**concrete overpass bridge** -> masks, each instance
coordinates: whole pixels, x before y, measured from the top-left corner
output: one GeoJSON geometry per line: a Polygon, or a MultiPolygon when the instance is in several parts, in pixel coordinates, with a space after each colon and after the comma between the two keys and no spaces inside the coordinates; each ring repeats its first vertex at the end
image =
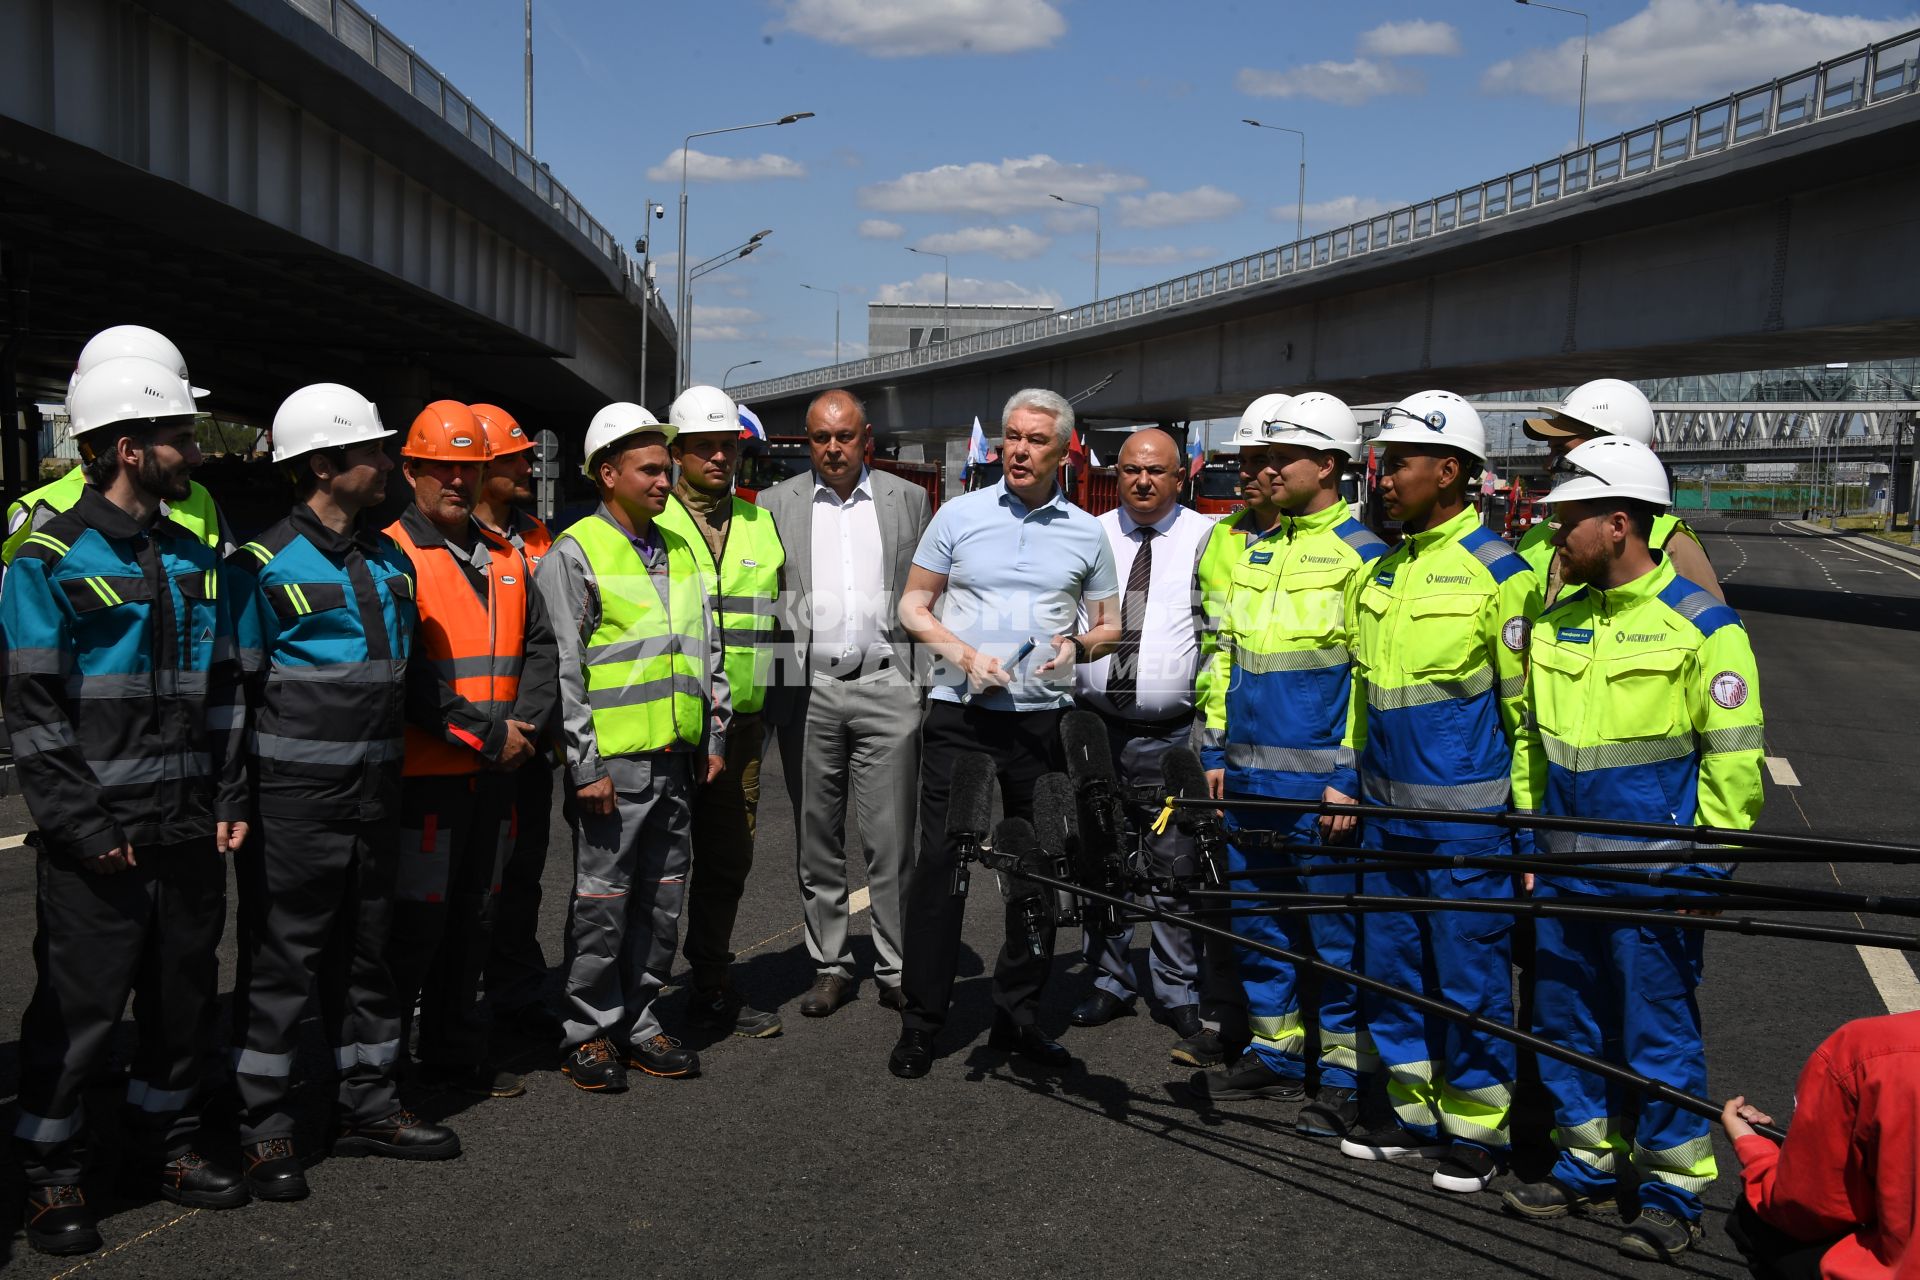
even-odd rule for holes
{"type": "Polygon", "coordinates": [[[17,430],[16,404],[58,398],[83,338],[112,322],[148,323],[176,339],[221,414],[262,423],[288,390],[314,380],[355,384],[402,424],[429,398],[494,399],[532,424],[578,437],[591,411],[612,398],[660,402],[670,394],[676,340],[668,314],[610,232],[552,175],[453,86],[351,0],[8,0],[0,12],[0,265],[8,295],[0,406],[8,426],[7,487],[31,472],[31,422],[17,430]]]}
{"type": "Polygon", "coordinates": [[[807,401],[824,387],[847,384],[865,397],[876,423],[929,432],[963,432],[976,413],[988,419],[1018,386],[1043,384],[1069,393],[1115,375],[1082,406],[1091,415],[1170,421],[1232,416],[1261,391],[1321,388],[1357,403],[1392,399],[1419,386],[1441,386],[1468,393],[1579,383],[1594,376],[1649,377],[1920,352],[1920,315],[1911,290],[1920,273],[1920,30],[1503,176],[1343,228],[1029,322],[913,350],[733,387],[773,430],[797,430],[807,401]]]}

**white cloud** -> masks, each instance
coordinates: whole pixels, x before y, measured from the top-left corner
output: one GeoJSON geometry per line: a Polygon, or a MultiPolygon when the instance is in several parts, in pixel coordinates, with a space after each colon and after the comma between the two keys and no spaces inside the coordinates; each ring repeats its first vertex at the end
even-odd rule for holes
{"type": "MultiPolygon", "coordinates": [[[[805,167],[791,158],[766,152],[756,157],[727,157],[711,155],[691,148],[686,152],[688,181],[732,182],[768,179],[796,179],[808,176],[805,167]]],[[[683,154],[676,148],[667,157],[647,171],[647,178],[657,181],[679,181],[683,154]]]]}
{"type": "Polygon", "coordinates": [[[1184,192],[1152,192],[1142,196],[1123,196],[1117,202],[1119,224],[1126,227],[1143,228],[1162,228],[1221,218],[1234,214],[1244,207],[1244,201],[1239,196],[1209,184],[1184,192]]]}
{"type": "Polygon", "coordinates": [[[1348,62],[1322,61],[1285,70],[1241,69],[1236,80],[1239,91],[1253,96],[1280,98],[1305,97],[1345,106],[1357,106],[1376,96],[1420,91],[1425,85],[1417,75],[1369,58],[1360,57],[1348,62]]]}
{"type": "MultiPolygon", "coordinates": [[[[1768,80],[1914,27],[1913,15],[1884,19],[1823,14],[1781,3],[1748,3],[1743,0],[1651,0],[1647,7],[1617,25],[1596,32],[1590,45],[1589,103],[1597,104],[1692,102],[1768,80]]],[[[1531,94],[1572,104],[1579,95],[1581,39],[1577,36],[1549,49],[1539,49],[1494,64],[1482,75],[1481,88],[1492,93],[1531,94]]]]}
{"type": "Polygon", "coordinates": [[[1358,43],[1359,53],[1381,57],[1434,56],[1453,56],[1461,53],[1462,48],[1457,29],[1447,22],[1414,19],[1406,21],[1384,23],[1362,34],[1358,43]]]}
{"type": "MultiPolygon", "coordinates": [[[[1062,296],[1053,290],[1031,288],[1013,281],[999,281],[957,276],[952,278],[950,302],[957,303],[1059,307],[1062,296]]],[[[881,303],[907,303],[936,304],[942,301],[943,273],[931,272],[910,280],[882,285],[875,292],[873,301],[881,303]]]]}
{"type": "Polygon", "coordinates": [[[708,325],[696,324],[691,327],[694,339],[701,341],[743,341],[748,339],[749,334],[743,327],[732,325],[708,325]]]}
{"type": "Polygon", "coordinates": [[[1184,248],[1171,245],[1160,245],[1103,251],[1102,260],[1106,265],[1139,266],[1159,266],[1217,259],[1218,251],[1209,245],[1184,248]]]}
{"type": "Polygon", "coordinates": [[[1066,20],[1050,0],[866,0],[785,0],[770,31],[784,30],[829,44],[855,48],[879,58],[969,53],[1006,54],[1048,47],[1067,31],[1066,20]]]}
{"type": "Polygon", "coordinates": [[[859,224],[858,233],[861,238],[872,240],[898,240],[904,236],[905,228],[899,223],[883,219],[866,219],[859,224]]]}
{"type": "Polygon", "coordinates": [[[857,196],[862,207],[892,213],[969,213],[990,214],[1058,208],[1049,195],[1056,192],[1070,199],[1094,202],[1122,191],[1136,191],[1148,185],[1143,177],[1095,164],[1062,163],[1045,154],[999,161],[944,165],[861,188],[857,196]]]}
{"type": "MultiPolygon", "coordinates": [[[[1369,196],[1344,195],[1329,200],[1308,202],[1305,207],[1305,224],[1309,232],[1351,224],[1405,205],[1369,196]]],[[[1296,223],[1296,204],[1274,206],[1269,211],[1270,218],[1288,228],[1296,223]]]]}
{"type": "Polygon", "coordinates": [[[1052,239],[1023,226],[1012,224],[999,227],[988,226],[968,227],[927,236],[917,247],[935,253],[954,255],[970,253],[987,253],[1008,261],[1022,261],[1037,257],[1051,246],[1052,239]]]}
{"type": "MultiPolygon", "coordinates": [[[[865,358],[868,353],[867,342],[850,339],[843,339],[838,353],[839,361],[843,363],[865,358]]],[[[827,345],[812,345],[802,348],[800,353],[804,358],[817,361],[823,366],[834,361],[836,353],[832,344],[827,345]]]]}
{"type": "Polygon", "coordinates": [[[747,324],[756,323],[764,319],[763,315],[753,308],[703,305],[696,301],[693,308],[693,319],[696,324],[708,323],[717,324],[747,324]]]}

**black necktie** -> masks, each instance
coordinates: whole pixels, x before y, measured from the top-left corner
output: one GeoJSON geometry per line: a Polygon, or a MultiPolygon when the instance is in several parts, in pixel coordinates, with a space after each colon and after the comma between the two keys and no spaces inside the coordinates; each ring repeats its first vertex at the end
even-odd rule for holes
{"type": "Polygon", "coordinates": [[[1108,696],[1116,711],[1125,714],[1134,710],[1137,700],[1137,678],[1143,626],[1147,609],[1152,566],[1152,541],[1156,531],[1143,525],[1140,529],[1140,546],[1132,563],[1121,601],[1122,635],[1109,669],[1108,696]]]}

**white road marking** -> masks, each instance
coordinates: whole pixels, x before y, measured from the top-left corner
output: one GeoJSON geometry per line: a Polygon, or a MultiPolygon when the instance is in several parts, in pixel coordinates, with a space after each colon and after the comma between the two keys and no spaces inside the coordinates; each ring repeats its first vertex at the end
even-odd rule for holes
{"type": "Polygon", "coordinates": [[[849,914],[856,914],[870,908],[870,888],[863,886],[849,894],[849,914]]]}
{"type": "Polygon", "coordinates": [[[26,833],[0,837],[0,849],[8,849],[24,846],[26,839],[26,833]]]}
{"type": "Polygon", "coordinates": [[[1861,945],[1857,947],[1868,973],[1890,1014],[1900,1014],[1920,1010],[1920,984],[1903,952],[1861,945]]]}
{"type": "Polygon", "coordinates": [[[1848,549],[1855,554],[1864,556],[1874,561],[1891,567],[1920,581],[1920,573],[1891,559],[1885,558],[1871,551],[1855,546],[1848,549]]]}
{"type": "Polygon", "coordinates": [[[1788,761],[1782,757],[1764,756],[1765,764],[1773,782],[1780,786],[1797,787],[1801,785],[1796,773],[1788,761]]]}

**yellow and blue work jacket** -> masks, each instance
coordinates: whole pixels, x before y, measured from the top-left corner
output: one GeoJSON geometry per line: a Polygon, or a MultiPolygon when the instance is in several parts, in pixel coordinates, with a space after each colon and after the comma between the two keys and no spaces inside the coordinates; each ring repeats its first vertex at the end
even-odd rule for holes
{"type": "MultiPolygon", "coordinates": [[[[1542,603],[1539,578],[1507,543],[1482,526],[1478,512],[1468,509],[1442,524],[1410,535],[1375,563],[1356,591],[1354,699],[1364,702],[1364,721],[1357,726],[1362,799],[1371,804],[1477,812],[1505,811],[1524,698],[1524,661],[1531,619],[1542,603]]],[[[1385,833],[1434,840],[1469,839],[1489,835],[1487,826],[1387,818],[1378,822],[1385,833]]]]}
{"type": "MultiPolygon", "coordinates": [[[[1662,561],[1654,571],[1615,589],[1576,588],[1538,619],[1531,642],[1526,724],[1513,763],[1515,807],[1545,813],[1693,827],[1751,828],[1762,808],[1763,721],[1755,663],[1748,636],[1736,612],[1662,561]]],[[[1662,841],[1583,832],[1544,831],[1538,841],[1549,852],[1674,849],[1672,862],[1621,864],[1635,870],[1687,869],[1704,875],[1729,876],[1730,863],[1690,862],[1697,846],[1685,838],[1662,841]]],[[[1558,875],[1541,879],[1549,890],[1589,893],[1672,893],[1669,889],[1614,884],[1558,875]]]]}
{"type": "Polygon", "coordinates": [[[1206,727],[1202,758],[1207,768],[1225,768],[1229,791],[1289,798],[1318,798],[1326,785],[1354,795],[1356,784],[1351,686],[1353,595],[1368,566],[1386,553],[1385,543],[1354,518],[1343,499],[1307,516],[1284,516],[1264,534],[1247,530],[1248,511],[1216,525],[1202,554],[1199,575],[1209,637],[1198,690],[1206,727]]]}

